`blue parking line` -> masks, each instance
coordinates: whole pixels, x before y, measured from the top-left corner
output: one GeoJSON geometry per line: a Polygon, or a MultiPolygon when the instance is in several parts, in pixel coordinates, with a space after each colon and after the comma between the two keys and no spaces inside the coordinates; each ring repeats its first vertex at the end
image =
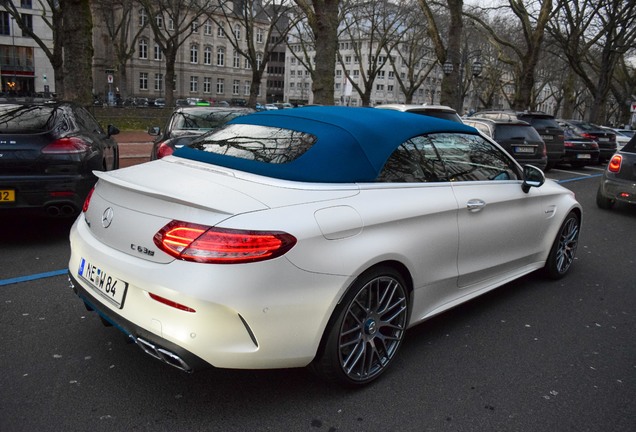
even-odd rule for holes
{"type": "Polygon", "coordinates": [[[557,183],[562,184],[560,183],[565,183],[577,181],[584,180],[592,178],[600,177],[604,174],[602,173],[598,173],[600,174],[595,174],[578,177],[568,179],[558,180],[557,183]]]}
{"type": "Polygon", "coordinates": [[[24,282],[26,282],[45,278],[57,276],[64,275],[68,273],[68,269],[64,269],[62,270],[58,270],[42,273],[25,276],[8,279],[0,280],[0,286],[2,286],[24,282]]]}

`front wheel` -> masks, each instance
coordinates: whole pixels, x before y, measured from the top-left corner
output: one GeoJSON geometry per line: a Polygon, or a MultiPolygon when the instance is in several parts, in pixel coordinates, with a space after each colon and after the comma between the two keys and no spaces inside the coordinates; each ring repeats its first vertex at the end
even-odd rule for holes
{"type": "Polygon", "coordinates": [[[312,365],[312,369],[328,381],[351,387],[355,387],[367,384],[379,377],[389,366],[394,358],[404,337],[408,320],[408,294],[404,279],[397,271],[389,267],[378,267],[364,274],[354,283],[334,313],[326,333],[324,343],[312,365]]]}
{"type": "Polygon", "coordinates": [[[552,247],[546,263],[544,269],[547,276],[553,279],[560,279],[568,272],[574,260],[578,243],[578,239],[580,231],[580,221],[579,216],[574,212],[570,212],[560,228],[557,236],[552,247]]]}

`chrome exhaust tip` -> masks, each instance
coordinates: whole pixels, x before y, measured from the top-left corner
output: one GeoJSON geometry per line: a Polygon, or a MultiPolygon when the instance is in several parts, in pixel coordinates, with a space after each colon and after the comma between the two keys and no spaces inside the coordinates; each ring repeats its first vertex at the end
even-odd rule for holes
{"type": "Polygon", "coordinates": [[[189,373],[193,370],[180,356],[165,349],[157,346],[142,338],[138,337],[134,340],[140,348],[147,354],[155,358],[176,368],[189,373]]]}

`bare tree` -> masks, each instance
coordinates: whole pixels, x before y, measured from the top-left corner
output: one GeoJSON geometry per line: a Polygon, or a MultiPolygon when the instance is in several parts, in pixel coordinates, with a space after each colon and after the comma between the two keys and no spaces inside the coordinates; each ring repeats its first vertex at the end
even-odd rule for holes
{"type": "Polygon", "coordinates": [[[455,105],[459,98],[460,87],[458,86],[461,62],[461,44],[463,32],[463,0],[445,0],[445,11],[443,6],[424,0],[417,0],[420,7],[428,23],[428,34],[433,44],[435,55],[439,64],[443,64],[448,60],[453,64],[453,70],[442,79],[442,86],[441,103],[446,105],[455,106],[458,111],[463,107],[455,105]],[[441,33],[442,23],[446,28],[445,34],[441,33]]]}
{"type": "Polygon", "coordinates": [[[154,37],[154,41],[159,47],[166,59],[165,87],[166,101],[166,106],[174,106],[175,72],[176,57],[179,49],[193,32],[197,30],[200,25],[199,21],[213,6],[211,1],[205,0],[138,0],[147,13],[147,20],[154,37]]]}
{"type": "Polygon", "coordinates": [[[340,6],[341,0],[293,0],[306,16],[308,25],[313,35],[313,41],[319,41],[315,45],[315,67],[311,69],[311,73],[314,98],[314,104],[334,105],[334,83],[336,59],[338,44],[338,28],[340,21],[340,6]]]}
{"type": "Polygon", "coordinates": [[[605,119],[605,110],[607,99],[611,86],[611,80],[617,65],[636,41],[636,3],[628,0],[583,0],[576,2],[560,0],[555,17],[550,23],[548,29],[561,48],[571,68],[582,80],[591,95],[590,111],[584,115],[589,121],[603,123],[605,119]]]}
{"type": "Polygon", "coordinates": [[[147,26],[147,22],[138,27],[135,34],[131,34],[133,27],[132,22],[135,18],[135,7],[140,7],[136,0],[95,0],[93,4],[96,17],[105,28],[108,36],[107,44],[113,48],[113,65],[118,75],[119,90],[123,98],[128,97],[127,80],[127,63],[133,56],[135,52],[138,39],[147,26]]]}
{"type": "Polygon", "coordinates": [[[255,107],[259,93],[262,79],[271,55],[279,45],[284,44],[290,31],[294,25],[294,20],[289,3],[273,0],[245,0],[238,2],[231,0],[227,0],[220,3],[220,7],[212,9],[207,16],[221,28],[228,29],[225,33],[227,39],[234,49],[235,55],[248,61],[252,72],[248,106],[255,107]]]}
{"type": "Polygon", "coordinates": [[[528,109],[531,104],[532,96],[536,82],[535,72],[541,53],[546,26],[553,13],[552,0],[508,0],[508,4],[504,11],[504,15],[498,18],[510,22],[510,10],[516,18],[515,26],[516,30],[506,34],[498,33],[491,24],[478,13],[482,8],[472,11],[466,11],[464,14],[483,28],[487,33],[492,42],[499,48],[499,60],[508,65],[514,73],[515,81],[515,91],[511,105],[512,109],[528,109]]]}

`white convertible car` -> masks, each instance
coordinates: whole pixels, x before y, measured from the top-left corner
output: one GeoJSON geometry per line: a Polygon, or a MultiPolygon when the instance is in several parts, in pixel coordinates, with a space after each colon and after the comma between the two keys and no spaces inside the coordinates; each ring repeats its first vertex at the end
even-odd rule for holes
{"type": "Polygon", "coordinates": [[[188,372],[203,366],[226,368],[281,368],[310,366],[326,379],[353,387],[366,384],[380,376],[391,364],[409,327],[537,269],[554,279],[565,275],[573,263],[581,224],[581,209],[572,192],[546,179],[540,170],[529,165],[523,169],[504,150],[467,125],[408,113],[377,109],[315,106],[288,110],[266,111],[236,118],[219,130],[203,136],[167,158],[107,173],[95,173],[100,178],[71,231],[70,281],[73,289],[90,309],[130,336],[147,354],[188,372]]]}

